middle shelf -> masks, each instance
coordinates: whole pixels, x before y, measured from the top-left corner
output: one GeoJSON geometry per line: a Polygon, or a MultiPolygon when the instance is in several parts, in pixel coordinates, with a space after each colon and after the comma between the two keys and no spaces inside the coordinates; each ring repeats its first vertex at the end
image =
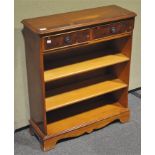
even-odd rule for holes
{"type": "Polygon", "coordinates": [[[122,81],[121,80],[116,78],[116,79],[109,80],[105,81],[101,82],[103,81],[94,84],[83,87],[66,92],[52,96],[48,97],[46,97],[45,102],[46,106],[46,110],[47,112],[53,110],[69,105],[82,101],[98,96],[115,91],[123,88],[127,87],[127,84],[122,81]]]}
{"type": "Polygon", "coordinates": [[[78,74],[97,69],[109,66],[120,63],[124,62],[129,61],[129,58],[123,54],[119,53],[117,54],[109,55],[84,61],[68,65],[52,69],[48,70],[44,72],[44,78],[45,82],[47,82],[60,79],[60,78],[64,78],[69,76],[78,74]]]}

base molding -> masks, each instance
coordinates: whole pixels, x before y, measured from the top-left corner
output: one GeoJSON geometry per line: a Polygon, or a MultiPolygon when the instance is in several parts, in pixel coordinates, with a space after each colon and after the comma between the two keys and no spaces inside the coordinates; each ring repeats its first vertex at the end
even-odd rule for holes
{"type": "Polygon", "coordinates": [[[68,138],[77,137],[86,133],[90,133],[97,129],[99,129],[111,123],[116,120],[118,120],[122,123],[124,123],[128,121],[130,116],[130,114],[129,110],[118,115],[113,116],[106,119],[101,120],[97,122],[90,124],[86,126],[79,127],[78,129],[72,130],[68,132],[65,132],[61,134],[59,134],[55,136],[49,135],[45,135],[40,129],[40,132],[38,127],[37,129],[37,125],[31,120],[30,121],[30,131],[31,135],[36,135],[38,138],[41,145],[42,150],[44,151],[48,151],[54,148],[59,140],[65,139],[68,138]]]}

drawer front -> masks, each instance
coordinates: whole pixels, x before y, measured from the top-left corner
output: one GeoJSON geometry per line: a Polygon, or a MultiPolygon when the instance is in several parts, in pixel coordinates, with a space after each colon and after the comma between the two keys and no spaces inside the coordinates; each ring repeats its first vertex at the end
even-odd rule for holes
{"type": "Polygon", "coordinates": [[[111,23],[109,24],[101,25],[87,29],[74,31],[75,32],[69,32],[61,34],[56,35],[48,36],[44,38],[44,47],[45,51],[47,50],[51,50],[56,48],[60,48],[68,46],[73,45],[84,43],[93,40],[98,39],[109,36],[121,33],[128,32],[132,31],[133,29],[134,24],[134,20],[133,19],[129,19],[123,21],[111,23]]]}
{"type": "Polygon", "coordinates": [[[97,39],[102,38],[107,36],[111,36],[112,35],[121,33],[128,32],[132,31],[134,25],[134,21],[133,19],[129,19],[129,20],[122,21],[113,23],[100,26],[94,27],[92,30],[93,39],[97,39]]]}
{"type": "Polygon", "coordinates": [[[84,30],[72,32],[56,35],[51,36],[47,37],[45,37],[44,42],[44,46],[45,50],[49,50],[52,49],[66,46],[73,45],[89,41],[90,39],[90,31],[91,30],[88,29],[84,30]]]}

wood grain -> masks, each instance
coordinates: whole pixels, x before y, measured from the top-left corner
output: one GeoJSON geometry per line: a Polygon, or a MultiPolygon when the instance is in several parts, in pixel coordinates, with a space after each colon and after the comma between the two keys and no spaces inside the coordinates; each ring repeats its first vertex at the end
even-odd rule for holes
{"type": "Polygon", "coordinates": [[[126,32],[118,34],[115,34],[108,36],[95,39],[92,39],[88,41],[79,43],[72,44],[63,46],[55,47],[56,48],[45,49],[43,50],[44,54],[56,53],[57,52],[64,50],[68,50],[80,47],[87,45],[91,45],[93,44],[100,43],[112,40],[121,38],[125,37],[130,36],[132,35],[132,31],[128,32],[126,32]]]}
{"type": "Polygon", "coordinates": [[[78,45],[85,44],[93,40],[100,39],[110,36],[114,35],[119,34],[130,32],[132,31],[134,26],[134,22],[133,18],[131,19],[129,19],[121,21],[108,24],[105,24],[97,26],[84,29],[80,30],[66,32],[48,36],[45,36],[44,43],[44,49],[45,51],[54,49],[61,48],[65,47],[78,45]],[[68,40],[68,42],[66,42],[66,37],[68,40]],[[112,31],[113,30],[115,31],[112,31]]]}
{"type": "Polygon", "coordinates": [[[109,22],[114,21],[125,19],[135,17],[136,15],[135,13],[127,10],[118,6],[112,5],[108,6],[105,6],[96,8],[88,9],[72,12],[60,14],[53,15],[28,19],[23,20],[22,23],[26,26],[32,31],[38,34],[43,34],[54,33],[66,30],[74,29],[75,28],[79,28],[92,25],[105,23],[109,22]]]}

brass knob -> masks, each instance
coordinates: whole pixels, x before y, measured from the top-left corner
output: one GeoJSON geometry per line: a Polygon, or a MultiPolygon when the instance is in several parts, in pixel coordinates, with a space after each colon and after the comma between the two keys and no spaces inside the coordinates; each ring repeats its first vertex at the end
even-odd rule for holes
{"type": "Polygon", "coordinates": [[[71,44],[71,40],[70,36],[66,36],[64,39],[65,43],[69,44],[70,42],[71,44]]]}

